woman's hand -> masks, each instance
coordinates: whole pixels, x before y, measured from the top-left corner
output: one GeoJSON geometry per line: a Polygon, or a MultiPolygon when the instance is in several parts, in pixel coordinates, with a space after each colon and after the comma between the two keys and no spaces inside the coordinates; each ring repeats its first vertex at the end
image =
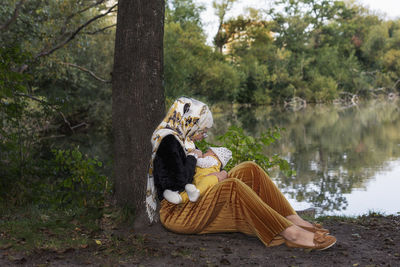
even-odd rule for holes
{"type": "Polygon", "coordinates": [[[224,170],[220,172],[218,172],[212,173],[206,176],[213,175],[215,175],[218,179],[219,183],[220,182],[228,178],[228,175],[226,171],[224,170]]]}
{"type": "Polygon", "coordinates": [[[195,157],[196,157],[196,159],[198,158],[202,158],[203,156],[203,154],[201,150],[195,149],[193,150],[189,153],[187,154],[195,157]]]}
{"type": "Polygon", "coordinates": [[[196,154],[198,158],[201,158],[203,155],[202,151],[198,149],[193,149],[195,150],[191,151],[191,153],[196,154]]]}

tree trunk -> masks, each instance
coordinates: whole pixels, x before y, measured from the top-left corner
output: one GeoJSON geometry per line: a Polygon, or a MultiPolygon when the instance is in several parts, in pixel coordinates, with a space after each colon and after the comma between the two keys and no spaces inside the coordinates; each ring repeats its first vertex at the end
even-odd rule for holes
{"type": "Polygon", "coordinates": [[[139,213],[143,212],[146,186],[146,178],[151,151],[150,137],[156,126],[160,123],[165,112],[164,101],[163,76],[163,44],[164,22],[164,0],[119,0],[118,9],[114,64],[112,79],[113,90],[112,97],[113,104],[112,111],[114,146],[114,166],[115,196],[119,205],[127,205],[139,213]]]}

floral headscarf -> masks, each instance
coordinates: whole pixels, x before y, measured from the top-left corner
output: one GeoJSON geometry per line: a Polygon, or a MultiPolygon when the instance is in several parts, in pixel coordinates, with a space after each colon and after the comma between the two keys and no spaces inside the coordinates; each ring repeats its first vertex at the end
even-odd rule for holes
{"type": "Polygon", "coordinates": [[[212,115],[207,105],[197,100],[185,97],[181,97],[175,101],[164,119],[156,129],[153,134],[151,139],[152,147],[152,154],[150,162],[149,171],[147,177],[146,204],[146,209],[150,222],[157,221],[158,219],[156,212],[157,207],[156,192],[154,184],[153,167],[153,161],[156,155],[157,150],[163,138],[168,135],[172,134],[180,143],[186,154],[195,149],[195,144],[190,138],[199,131],[212,127],[213,121],[212,115]]]}

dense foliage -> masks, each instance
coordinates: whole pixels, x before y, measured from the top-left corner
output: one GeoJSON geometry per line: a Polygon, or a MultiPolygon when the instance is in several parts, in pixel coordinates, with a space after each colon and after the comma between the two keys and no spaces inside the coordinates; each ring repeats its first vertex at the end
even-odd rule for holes
{"type": "MultiPolygon", "coordinates": [[[[216,46],[214,50],[206,44],[199,17],[200,8],[195,6],[192,0],[175,0],[170,2],[167,17],[165,36],[165,72],[167,96],[173,98],[182,94],[202,97],[211,102],[226,100],[241,103],[264,104],[279,102],[295,97],[300,97],[309,102],[328,102],[340,97],[344,92],[366,97],[376,93],[378,87],[388,92],[398,92],[400,75],[399,63],[400,21],[386,21],[356,3],[347,3],[343,1],[321,0],[307,0],[295,1],[287,0],[275,1],[275,8],[268,10],[249,10],[248,14],[224,20],[218,33],[214,40],[216,46]]],[[[231,1],[215,1],[218,7],[217,14],[221,14],[223,4],[231,1]]]]}
{"type": "MultiPolygon", "coordinates": [[[[81,135],[92,131],[101,132],[104,138],[110,134],[111,88],[107,82],[112,65],[113,49],[113,30],[115,6],[110,5],[105,1],[82,1],[78,4],[74,1],[17,1],[9,0],[0,7],[0,172],[0,200],[7,203],[18,204],[28,203],[33,201],[48,205],[63,205],[76,204],[90,206],[101,205],[106,190],[107,178],[99,172],[104,172],[104,168],[97,159],[93,159],[97,153],[81,135]],[[84,153],[76,150],[76,146],[81,143],[86,147],[81,149],[84,153]]],[[[108,160],[103,156],[102,161],[108,160]]]]}

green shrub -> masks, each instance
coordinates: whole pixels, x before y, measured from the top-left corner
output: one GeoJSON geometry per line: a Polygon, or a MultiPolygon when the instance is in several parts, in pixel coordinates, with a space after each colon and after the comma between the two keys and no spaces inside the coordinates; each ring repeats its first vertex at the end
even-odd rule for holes
{"type": "MultiPolygon", "coordinates": [[[[246,161],[253,161],[255,162],[266,171],[272,167],[279,166],[281,171],[287,176],[291,176],[295,175],[295,171],[291,169],[289,163],[285,160],[276,155],[269,157],[263,151],[265,147],[270,145],[280,139],[282,129],[276,127],[273,129],[269,129],[259,137],[247,136],[242,128],[235,126],[231,126],[225,134],[216,137],[216,139],[222,143],[222,145],[232,151],[232,158],[225,168],[228,171],[239,163],[246,161]]],[[[203,140],[195,144],[204,152],[209,146],[217,146],[219,145],[212,144],[203,140]]]]}
{"type": "MultiPolygon", "coordinates": [[[[110,192],[111,186],[108,178],[101,173],[102,162],[82,154],[78,148],[64,150],[52,150],[52,153],[45,158],[34,151],[25,151],[24,153],[31,154],[24,162],[22,167],[19,163],[8,162],[0,164],[0,167],[4,167],[0,173],[2,177],[0,180],[0,202],[16,205],[24,205],[28,203],[36,203],[48,207],[92,207],[99,208],[103,207],[105,195],[110,192]]],[[[9,147],[8,155],[17,154],[18,150],[15,148],[9,147]]]]}
{"type": "Polygon", "coordinates": [[[71,205],[101,207],[104,203],[104,196],[109,191],[110,187],[107,177],[99,173],[98,168],[102,167],[102,162],[82,154],[77,147],[70,150],[53,150],[54,158],[49,167],[49,171],[52,172],[51,180],[49,186],[50,187],[45,189],[50,193],[45,196],[52,204],[58,204],[66,206],[71,205]]]}

